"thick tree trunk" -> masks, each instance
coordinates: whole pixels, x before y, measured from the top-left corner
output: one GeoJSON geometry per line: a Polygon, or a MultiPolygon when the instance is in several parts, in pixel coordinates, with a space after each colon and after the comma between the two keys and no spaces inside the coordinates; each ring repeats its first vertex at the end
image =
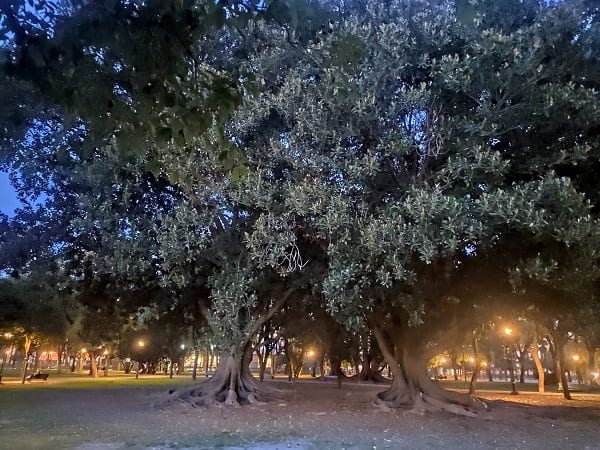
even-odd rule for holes
{"type": "Polygon", "coordinates": [[[567,367],[566,360],[564,353],[564,343],[562,334],[558,330],[554,336],[555,340],[556,352],[558,356],[558,367],[563,394],[564,398],[568,400],[572,399],[569,389],[567,376],[565,372],[567,367]]]}
{"type": "Polygon", "coordinates": [[[389,380],[382,376],[379,370],[379,362],[376,360],[366,356],[361,372],[356,376],[360,381],[378,383],[389,383],[389,380]]]}
{"type": "Polygon", "coordinates": [[[89,351],[90,363],[90,369],[89,376],[93,377],[94,378],[99,378],[98,369],[96,359],[96,353],[93,349],[89,351]]]}
{"type": "Polygon", "coordinates": [[[376,403],[386,407],[411,409],[419,411],[445,411],[462,415],[475,416],[479,410],[485,409],[486,405],[474,398],[464,394],[448,391],[440,387],[438,383],[432,381],[427,374],[426,365],[429,356],[422,346],[414,342],[399,342],[396,346],[396,353],[403,356],[401,362],[395,358],[389,348],[382,331],[376,328],[374,332],[383,354],[393,373],[393,380],[390,387],[377,395],[376,403]]]}
{"type": "Polygon", "coordinates": [[[27,372],[28,363],[30,351],[32,343],[32,341],[29,336],[25,335],[24,350],[24,357],[22,371],[21,380],[21,384],[24,384],[27,372]]]}
{"type": "Polygon", "coordinates": [[[171,392],[176,396],[173,398],[198,406],[208,406],[218,404],[223,404],[233,406],[247,404],[258,403],[257,396],[256,383],[249,370],[249,358],[245,355],[241,356],[237,355],[223,355],[215,373],[210,379],[191,388],[180,392],[171,392]]]}
{"type": "Polygon", "coordinates": [[[195,380],[197,379],[197,371],[198,365],[199,353],[197,348],[194,348],[194,359],[192,375],[192,379],[195,380]]]}
{"type": "MultiPolygon", "coordinates": [[[[268,311],[254,322],[244,341],[240,342],[238,346],[232,346],[230,353],[221,356],[216,372],[209,380],[177,393],[171,391],[174,400],[180,400],[196,405],[204,405],[223,404],[233,406],[244,404],[260,403],[257,398],[257,392],[256,383],[249,368],[253,351],[251,340],[258,331],[274,314],[280,310],[287,299],[295,291],[289,288],[271,307],[268,311]]],[[[210,324],[210,312],[204,307],[202,312],[210,324]]]]}
{"type": "Polygon", "coordinates": [[[538,392],[544,393],[545,388],[544,384],[545,382],[545,376],[544,371],[538,352],[539,351],[537,334],[534,330],[533,342],[530,346],[529,351],[535,364],[538,375],[538,392]]]}
{"type": "Polygon", "coordinates": [[[469,395],[474,395],[475,391],[475,384],[479,370],[479,360],[478,345],[478,341],[476,331],[474,331],[473,334],[472,344],[474,353],[474,366],[473,371],[470,382],[469,389],[469,395]]]}
{"type": "Polygon", "coordinates": [[[593,379],[595,378],[593,374],[596,366],[595,355],[596,350],[594,346],[588,342],[586,342],[587,360],[587,365],[585,377],[585,381],[587,385],[593,384],[595,380],[593,379]]]}
{"type": "Polygon", "coordinates": [[[325,375],[324,371],[325,363],[325,358],[322,354],[319,358],[318,363],[319,370],[320,376],[320,380],[323,381],[325,380],[325,375]]]}
{"type": "Polygon", "coordinates": [[[63,350],[63,346],[61,345],[58,346],[57,357],[57,374],[63,373],[62,372],[62,362],[63,350]]]}
{"type": "Polygon", "coordinates": [[[270,353],[266,352],[264,356],[259,347],[256,351],[257,356],[259,364],[259,381],[262,382],[264,381],[264,375],[266,370],[266,366],[268,355],[270,353]]]}

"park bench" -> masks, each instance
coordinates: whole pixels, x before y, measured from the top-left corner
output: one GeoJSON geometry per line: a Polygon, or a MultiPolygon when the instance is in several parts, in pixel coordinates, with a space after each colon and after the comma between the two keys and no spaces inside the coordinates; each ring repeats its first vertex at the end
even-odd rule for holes
{"type": "Polygon", "coordinates": [[[46,382],[49,375],[50,374],[35,373],[37,374],[33,374],[26,377],[26,379],[28,382],[37,381],[42,381],[46,382]]]}

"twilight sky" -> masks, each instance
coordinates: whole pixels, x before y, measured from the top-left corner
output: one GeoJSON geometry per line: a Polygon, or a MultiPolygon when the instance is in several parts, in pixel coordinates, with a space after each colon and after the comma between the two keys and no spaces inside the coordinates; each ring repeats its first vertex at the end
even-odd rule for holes
{"type": "Polygon", "coordinates": [[[8,174],[4,172],[0,172],[0,212],[1,212],[10,216],[14,215],[14,209],[21,205],[11,184],[9,180],[8,174]]]}

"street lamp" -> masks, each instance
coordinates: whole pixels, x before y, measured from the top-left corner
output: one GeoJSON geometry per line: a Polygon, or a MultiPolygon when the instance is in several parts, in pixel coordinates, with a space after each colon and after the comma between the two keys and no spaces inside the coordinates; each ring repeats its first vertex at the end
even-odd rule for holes
{"type": "MultiPolygon", "coordinates": [[[[512,344],[509,342],[505,345],[506,357],[508,361],[510,374],[511,384],[511,395],[517,395],[518,393],[516,389],[515,381],[513,364],[512,357],[512,344]]],[[[504,334],[507,339],[510,339],[513,335],[513,330],[508,326],[504,328],[504,334]]]]}
{"type": "Polygon", "coordinates": [[[140,340],[138,342],[138,346],[140,347],[144,347],[145,345],[144,341],[140,340]]]}

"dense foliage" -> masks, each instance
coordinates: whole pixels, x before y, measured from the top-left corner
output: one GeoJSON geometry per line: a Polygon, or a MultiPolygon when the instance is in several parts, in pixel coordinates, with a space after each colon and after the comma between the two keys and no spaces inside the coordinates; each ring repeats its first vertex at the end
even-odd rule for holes
{"type": "Polygon", "coordinates": [[[579,312],[598,309],[598,193],[594,179],[599,163],[600,24],[595,3],[577,0],[561,2],[509,1],[498,4],[457,0],[306,2],[213,2],[176,0],[167,2],[41,2],[36,10],[18,1],[2,4],[2,25],[7,30],[1,55],[0,88],[10,101],[1,108],[0,167],[10,169],[23,200],[46,195],[44,206],[27,208],[0,223],[1,267],[22,283],[37,283],[37,265],[47,264],[56,291],[80,302],[85,341],[100,347],[143,307],[156,313],[155,323],[206,332],[224,361],[211,383],[187,393],[198,403],[255,401],[256,390],[247,368],[256,337],[283,308],[286,316],[323,317],[323,310],[348,329],[367,337],[365,360],[384,358],[394,374],[394,385],[378,398],[387,405],[469,410],[477,404],[440,391],[425,375],[426,362],[443,348],[450,348],[499,315],[533,318],[548,329],[560,351],[569,332],[578,329],[597,345],[597,317],[579,312]],[[94,332],[94,313],[112,319],[94,332]]]}

